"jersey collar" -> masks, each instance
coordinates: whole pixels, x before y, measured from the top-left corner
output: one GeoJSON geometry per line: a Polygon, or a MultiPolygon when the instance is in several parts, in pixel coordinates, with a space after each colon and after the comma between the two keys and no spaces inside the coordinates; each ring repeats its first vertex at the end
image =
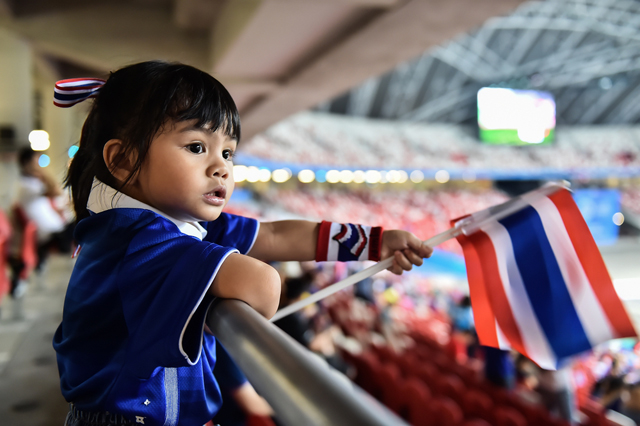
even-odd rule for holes
{"type": "Polygon", "coordinates": [[[197,222],[187,222],[176,219],[148,205],[125,194],[120,192],[96,179],[94,179],[88,201],[87,208],[91,213],[95,214],[116,208],[132,208],[149,210],[161,216],[174,223],[182,233],[203,240],[207,233],[206,229],[197,222]]]}

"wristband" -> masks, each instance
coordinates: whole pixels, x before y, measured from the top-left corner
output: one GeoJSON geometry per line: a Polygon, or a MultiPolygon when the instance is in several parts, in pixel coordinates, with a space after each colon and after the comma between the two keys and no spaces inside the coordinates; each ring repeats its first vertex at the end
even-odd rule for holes
{"type": "Polygon", "coordinates": [[[379,261],[381,252],[383,227],[373,227],[349,223],[343,224],[323,221],[320,225],[317,244],[316,255],[316,261],[363,261],[368,260],[379,261]]]}

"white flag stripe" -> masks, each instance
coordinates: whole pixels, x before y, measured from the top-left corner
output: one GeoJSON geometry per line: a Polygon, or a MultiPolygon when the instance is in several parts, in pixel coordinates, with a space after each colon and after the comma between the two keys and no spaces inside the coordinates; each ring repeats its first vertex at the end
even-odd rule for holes
{"type": "Polygon", "coordinates": [[[496,333],[498,341],[499,348],[503,350],[510,350],[512,349],[507,338],[502,331],[496,319],[495,322],[496,333]]]}
{"type": "Polygon", "coordinates": [[[498,264],[498,268],[503,287],[525,347],[526,355],[537,362],[543,368],[556,368],[557,358],[550,346],[531,304],[521,275],[518,269],[511,239],[507,230],[503,225],[496,221],[481,227],[483,231],[489,236],[496,250],[496,257],[498,264]]]}
{"type": "Polygon", "coordinates": [[[531,200],[531,204],[540,216],[545,232],[559,265],[564,280],[573,302],[575,308],[586,334],[593,346],[605,341],[616,338],[615,334],[608,318],[594,292],[576,253],[561,216],[554,203],[548,197],[535,200],[531,200]]]}
{"type": "Polygon", "coordinates": [[[339,250],[339,243],[335,240],[334,240],[333,236],[338,234],[341,228],[341,224],[333,222],[331,225],[329,236],[330,234],[328,249],[327,259],[337,259],[339,250]]]}

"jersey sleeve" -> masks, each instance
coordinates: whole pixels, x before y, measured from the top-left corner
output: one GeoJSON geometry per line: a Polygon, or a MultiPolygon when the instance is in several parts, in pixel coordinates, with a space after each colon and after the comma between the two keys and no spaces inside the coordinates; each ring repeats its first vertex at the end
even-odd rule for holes
{"type": "Polygon", "coordinates": [[[258,233],[259,227],[259,222],[255,219],[226,213],[222,213],[217,220],[210,222],[206,222],[201,224],[207,231],[206,241],[218,244],[223,246],[234,247],[242,254],[248,253],[252,248],[258,233]]]}
{"type": "Polygon", "coordinates": [[[175,232],[170,238],[163,237],[176,228],[166,221],[160,219],[155,221],[132,240],[118,274],[118,284],[125,320],[130,331],[128,357],[137,357],[131,364],[136,373],[144,377],[157,366],[174,367],[193,365],[197,363],[202,351],[202,334],[207,310],[213,298],[207,292],[220,267],[228,256],[237,250],[233,248],[198,240],[175,232]]]}

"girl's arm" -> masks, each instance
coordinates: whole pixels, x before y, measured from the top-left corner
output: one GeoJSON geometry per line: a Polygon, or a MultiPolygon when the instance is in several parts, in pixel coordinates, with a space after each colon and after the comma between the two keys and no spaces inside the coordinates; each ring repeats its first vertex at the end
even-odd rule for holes
{"type": "Polygon", "coordinates": [[[244,255],[234,253],[229,255],[220,267],[209,290],[210,294],[223,298],[238,299],[244,301],[261,314],[267,318],[271,318],[275,313],[279,304],[281,285],[280,276],[276,270],[266,263],[244,255]]]}
{"type": "MultiPolygon", "coordinates": [[[[308,261],[316,259],[316,250],[318,238],[319,223],[299,220],[284,220],[286,221],[266,222],[261,223],[258,235],[254,244],[248,255],[265,261],[308,261]]],[[[410,232],[399,230],[389,230],[382,233],[381,259],[394,256],[393,266],[388,269],[393,273],[400,274],[405,270],[410,270],[413,265],[422,265],[422,259],[431,256],[433,249],[424,245],[421,240],[410,232]]]]}
{"type": "Polygon", "coordinates": [[[254,244],[248,255],[268,262],[273,261],[308,261],[315,260],[319,225],[320,223],[300,220],[282,220],[284,221],[266,222],[261,222],[258,235],[254,244]]]}

